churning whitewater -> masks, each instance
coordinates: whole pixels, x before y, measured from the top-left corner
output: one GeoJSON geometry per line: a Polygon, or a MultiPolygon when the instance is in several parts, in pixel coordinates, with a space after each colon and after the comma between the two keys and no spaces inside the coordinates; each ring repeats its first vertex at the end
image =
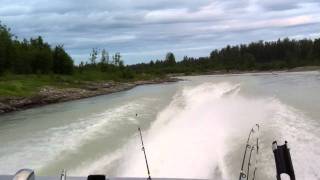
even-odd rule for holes
{"type": "MultiPolygon", "coordinates": [[[[320,178],[320,163],[317,161],[320,157],[319,113],[305,94],[317,93],[319,89],[319,72],[312,73],[273,75],[215,76],[191,77],[182,82],[163,85],[142,86],[126,92],[60,104],[9,114],[0,119],[0,140],[6,144],[0,150],[0,174],[14,173],[19,168],[34,168],[39,175],[57,175],[61,169],[67,169],[70,176],[86,176],[90,173],[102,173],[109,176],[132,177],[147,177],[144,158],[138,134],[137,127],[141,126],[151,173],[151,177],[182,178],[205,178],[227,180],[238,178],[246,139],[251,128],[256,124],[260,123],[260,151],[257,165],[258,169],[256,179],[263,180],[271,180],[276,178],[275,165],[271,147],[272,140],[277,140],[280,144],[287,140],[291,148],[291,153],[297,179],[315,180],[320,178]],[[304,93],[303,98],[309,101],[301,101],[298,93],[304,93]],[[297,91],[289,91],[294,87],[297,91]],[[296,98],[300,101],[290,101],[296,98]]],[[[319,96],[312,96],[314,102],[320,102],[319,96]]]]}
{"type": "MultiPolygon", "coordinates": [[[[218,84],[206,83],[195,87],[188,87],[177,93],[169,105],[157,115],[156,119],[145,133],[146,148],[153,177],[198,178],[235,179],[238,175],[242,152],[248,132],[255,123],[260,123],[262,127],[261,144],[261,155],[257,179],[274,179],[275,169],[270,143],[274,137],[283,142],[285,139],[296,145],[295,146],[293,159],[296,165],[297,178],[304,179],[315,179],[320,175],[317,171],[320,167],[317,163],[307,164],[306,160],[320,159],[319,149],[312,148],[308,158],[295,152],[303,152],[305,144],[316,147],[320,144],[319,138],[313,136],[313,124],[300,123],[305,117],[294,109],[283,104],[274,98],[247,98],[238,94],[242,85],[236,84],[222,83],[218,84]],[[310,142],[313,139],[317,141],[310,142]]],[[[85,167],[83,174],[89,173],[88,169],[98,172],[105,172],[98,167],[106,167],[117,159],[119,163],[115,176],[136,177],[146,176],[146,170],[144,162],[144,158],[139,145],[139,139],[136,134],[132,141],[113,154],[109,155],[94,163],[95,170],[91,167],[85,167]]]]}

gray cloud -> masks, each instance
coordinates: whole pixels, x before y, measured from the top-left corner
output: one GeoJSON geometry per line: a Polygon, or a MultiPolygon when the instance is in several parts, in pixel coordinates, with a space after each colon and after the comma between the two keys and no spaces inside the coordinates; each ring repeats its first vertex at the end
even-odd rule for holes
{"type": "Polygon", "coordinates": [[[121,52],[126,63],[130,64],[142,61],[148,61],[152,59],[161,59],[167,51],[172,51],[181,59],[184,55],[193,56],[207,56],[212,49],[222,47],[228,44],[246,43],[262,39],[267,40],[273,40],[284,37],[305,38],[314,38],[318,36],[320,31],[320,6],[318,0],[308,0],[304,1],[294,0],[280,0],[275,2],[267,0],[205,0],[201,1],[187,0],[120,0],[116,1],[108,0],[58,0],[54,1],[44,0],[32,0],[28,1],[16,0],[0,0],[0,20],[12,27],[13,33],[22,38],[29,38],[34,36],[41,35],[52,44],[62,44],[77,62],[87,59],[91,48],[106,48],[110,53],[121,52]]]}
{"type": "Polygon", "coordinates": [[[318,0],[306,0],[302,1],[298,0],[282,0],[274,1],[266,0],[262,0],[258,2],[262,5],[260,6],[266,9],[266,10],[277,11],[290,10],[294,9],[298,9],[299,7],[299,6],[310,3],[320,3],[318,0]]]}

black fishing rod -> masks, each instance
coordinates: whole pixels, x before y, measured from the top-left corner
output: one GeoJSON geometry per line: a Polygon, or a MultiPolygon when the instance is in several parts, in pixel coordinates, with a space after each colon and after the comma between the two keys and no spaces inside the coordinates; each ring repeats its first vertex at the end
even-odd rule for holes
{"type": "Polygon", "coordinates": [[[249,144],[251,136],[255,131],[254,130],[255,127],[257,127],[258,132],[259,130],[259,124],[257,124],[252,128],[251,129],[248,136],[245,149],[242,161],[241,169],[240,171],[239,180],[241,180],[245,178],[247,178],[247,174],[245,173],[244,172],[244,165],[247,153],[247,150],[251,148],[251,145],[249,144]]]}
{"type": "Polygon", "coordinates": [[[142,146],[142,150],[144,153],[145,160],[148,176],[148,180],[151,180],[151,177],[148,163],[145,149],[144,145],[141,131],[140,127],[138,127],[138,129],[140,136],[142,146]]]}

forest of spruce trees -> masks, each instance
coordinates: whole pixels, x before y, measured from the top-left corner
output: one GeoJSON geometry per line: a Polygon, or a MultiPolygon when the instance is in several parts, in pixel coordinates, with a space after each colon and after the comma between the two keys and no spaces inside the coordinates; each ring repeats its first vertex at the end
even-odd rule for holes
{"type": "Polygon", "coordinates": [[[110,64],[106,61],[105,50],[102,51],[102,56],[100,62],[98,62],[98,52],[94,49],[88,62],[81,62],[80,65],[75,65],[72,59],[64,49],[62,45],[53,47],[44,41],[41,36],[27,40],[20,40],[11,33],[9,28],[4,25],[0,24],[0,75],[8,72],[14,74],[64,74],[71,75],[76,71],[80,73],[87,70],[109,73],[117,72],[121,71],[123,78],[131,78],[136,74],[144,73],[155,74],[180,73],[185,73],[215,71],[229,71],[236,70],[240,71],[255,70],[277,70],[288,69],[301,66],[311,66],[320,65],[320,38],[316,39],[308,39],[296,40],[287,38],[280,40],[268,42],[260,41],[251,43],[246,45],[228,46],[218,50],[213,50],[208,57],[195,58],[186,56],[180,61],[176,61],[175,57],[173,53],[167,53],[165,60],[150,61],[150,63],[143,63],[126,66],[124,65],[119,52],[113,58],[116,63],[110,64]]]}
{"type": "Polygon", "coordinates": [[[213,50],[208,57],[193,58],[185,56],[182,61],[177,62],[156,60],[149,63],[144,63],[133,65],[130,67],[138,72],[179,73],[203,72],[212,71],[224,71],[228,72],[233,70],[236,71],[269,70],[283,70],[303,66],[320,66],[320,38],[312,40],[308,39],[297,40],[285,38],[286,39],[268,42],[260,41],[251,43],[247,45],[245,44],[234,46],[227,46],[219,50],[213,50]]]}
{"type": "Polygon", "coordinates": [[[53,48],[47,43],[43,41],[42,37],[32,38],[29,40],[25,39],[21,41],[10,33],[10,29],[4,25],[0,24],[0,74],[7,72],[18,74],[46,74],[50,73],[65,74],[72,74],[74,66],[73,61],[69,55],[64,50],[63,46],[57,46],[53,48]]]}

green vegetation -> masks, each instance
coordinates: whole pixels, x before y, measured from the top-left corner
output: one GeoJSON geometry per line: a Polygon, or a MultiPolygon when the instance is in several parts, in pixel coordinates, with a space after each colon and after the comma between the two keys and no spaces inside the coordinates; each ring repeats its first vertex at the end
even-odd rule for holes
{"type": "Polygon", "coordinates": [[[55,75],[21,75],[7,74],[0,77],[0,96],[7,97],[13,97],[11,96],[20,97],[31,96],[38,92],[39,91],[41,87],[51,85],[49,86],[62,87],[70,87],[74,86],[75,88],[76,84],[72,81],[70,82],[69,76],[55,75]]]}
{"type": "Polygon", "coordinates": [[[10,29],[5,26],[0,24],[0,74],[8,72],[16,74],[48,74],[53,72],[59,74],[71,74],[73,69],[73,62],[71,58],[65,51],[62,46],[57,46],[52,49],[49,44],[44,42],[41,36],[27,40],[20,41],[10,33],[10,29]]]}
{"type": "MultiPolygon", "coordinates": [[[[2,96],[3,97],[26,97],[34,95],[40,91],[41,87],[50,86],[61,88],[80,88],[86,86],[91,82],[100,82],[111,81],[124,82],[122,81],[128,82],[128,80],[119,77],[124,76],[120,71],[119,74],[111,74],[109,75],[103,72],[97,71],[86,71],[82,73],[76,72],[72,75],[47,74],[37,75],[33,74],[23,75],[11,74],[7,74],[0,76],[0,100],[2,96]]],[[[139,74],[134,76],[134,78],[129,80],[131,81],[142,80],[140,79],[147,80],[154,79],[158,77],[148,74],[139,74]]]]}
{"type": "Polygon", "coordinates": [[[147,80],[159,77],[152,74],[141,73],[137,74],[132,70],[124,65],[120,53],[116,53],[110,61],[108,52],[102,49],[101,58],[97,49],[93,49],[88,62],[81,62],[77,67],[74,63],[72,59],[64,49],[62,45],[59,45],[52,48],[48,43],[44,42],[41,36],[27,40],[20,41],[10,33],[10,29],[0,23],[0,97],[7,97],[16,96],[20,97],[31,96],[37,93],[43,86],[66,87],[81,87],[91,82],[103,82],[107,81],[126,82],[141,80],[147,80]]]}
{"type": "Polygon", "coordinates": [[[221,71],[225,72],[234,71],[268,70],[281,70],[304,66],[320,66],[320,38],[313,40],[308,39],[298,40],[292,40],[285,38],[286,39],[270,42],[266,42],[260,41],[251,43],[247,45],[228,46],[219,50],[213,50],[208,57],[192,58],[194,57],[184,57],[182,61],[175,63],[175,61],[169,60],[172,55],[168,53],[166,60],[162,61],[158,60],[154,62],[137,64],[129,67],[138,73],[144,72],[151,73],[183,73],[187,74],[196,72],[197,73],[216,71],[221,71]]]}
{"type": "Polygon", "coordinates": [[[66,87],[80,87],[89,82],[103,82],[107,81],[126,82],[141,80],[148,80],[158,78],[164,78],[167,74],[174,73],[182,73],[186,74],[219,71],[225,72],[234,71],[267,70],[277,70],[288,69],[303,66],[320,66],[320,39],[309,40],[311,39],[295,40],[286,39],[270,42],[254,42],[247,45],[227,46],[219,50],[213,50],[208,57],[192,58],[194,57],[184,57],[182,61],[176,61],[174,54],[169,52],[164,60],[159,60],[127,66],[125,66],[120,53],[116,53],[110,58],[108,52],[103,49],[100,53],[97,49],[93,49],[87,62],[82,62],[78,65],[75,65],[72,59],[64,49],[61,44],[52,48],[48,43],[44,42],[41,36],[27,40],[20,41],[10,33],[10,29],[0,23],[0,97],[17,96],[30,96],[38,92],[40,88],[45,86],[66,87]]]}

